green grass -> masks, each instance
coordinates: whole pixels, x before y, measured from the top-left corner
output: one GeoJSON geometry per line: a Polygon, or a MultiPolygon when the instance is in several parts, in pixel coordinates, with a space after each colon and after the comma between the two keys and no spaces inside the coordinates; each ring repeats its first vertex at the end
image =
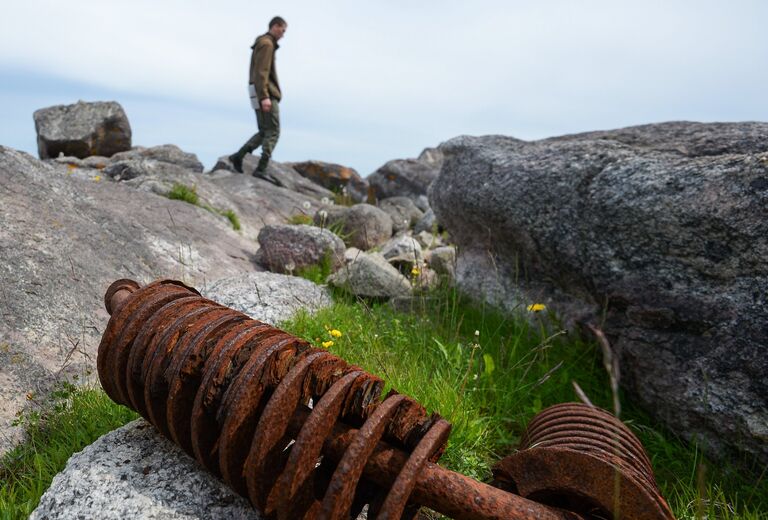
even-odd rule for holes
{"type": "Polygon", "coordinates": [[[174,183],[171,189],[166,195],[169,199],[178,200],[194,205],[199,205],[199,197],[196,191],[196,186],[188,186],[178,183],[174,183]]]}
{"type": "Polygon", "coordinates": [[[49,400],[22,416],[18,422],[26,428],[27,440],[0,459],[0,520],[27,518],[36,507],[41,496],[49,486],[54,476],[63,469],[69,457],[93,442],[102,435],[136,418],[135,413],[111,401],[101,389],[87,388],[76,388],[66,383],[56,390],[49,400]]]}
{"type": "Polygon", "coordinates": [[[180,200],[202,208],[209,212],[223,216],[228,220],[235,231],[241,230],[241,224],[237,215],[232,209],[220,209],[201,202],[195,186],[188,186],[178,183],[174,183],[171,189],[166,195],[167,199],[180,200]]]}
{"type": "Polygon", "coordinates": [[[323,256],[318,264],[308,266],[298,270],[295,275],[304,278],[316,284],[321,285],[325,284],[328,277],[332,272],[332,264],[331,253],[328,253],[323,256]]]}
{"type": "MultiPolygon", "coordinates": [[[[544,314],[531,314],[532,321],[469,304],[447,289],[419,299],[411,313],[395,312],[389,305],[360,302],[338,292],[335,305],[314,315],[300,314],[282,327],[317,344],[333,340],[330,351],[382,377],[388,385],[419,400],[430,411],[437,411],[453,423],[453,432],[441,465],[480,479],[488,478],[491,464],[512,452],[526,423],[541,409],[555,403],[575,400],[571,381],[576,381],[597,406],[610,407],[612,398],[598,347],[550,327],[544,314]],[[330,335],[333,329],[343,332],[341,338],[330,335]]],[[[705,460],[696,446],[688,445],[658,426],[623,397],[623,418],[647,447],[660,486],[678,518],[717,518],[749,520],[768,517],[768,483],[757,468],[750,472],[705,460]]],[[[22,518],[31,511],[54,474],[63,467],[67,457],[103,433],[131,419],[133,415],[108,400],[102,392],[87,389],[69,393],[54,412],[33,417],[30,423],[30,441],[2,460],[3,491],[0,495],[0,518],[22,518]]]]}
{"type": "Polygon", "coordinates": [[[288,224],[297,225],[314,225],[313,218],[312,216],[302,213],[292,214],[288,220],[288,224]]]}

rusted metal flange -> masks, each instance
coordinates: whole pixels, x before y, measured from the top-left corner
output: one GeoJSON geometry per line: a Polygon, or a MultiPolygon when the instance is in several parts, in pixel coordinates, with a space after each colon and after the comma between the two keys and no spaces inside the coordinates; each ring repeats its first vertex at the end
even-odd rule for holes
{"type": "Polygon", "coordinates": [[[605,411],[579,403],[566,403],[548,408],[535,417],[529,424],[518,452],[505,458],[494,466],[493,471],[496,485],[532,500],[576,512],[590,519],[632,518],[642,520],[666,520],[674,518],[655,482],[650,464],[640,442],[622,422],[605,411]]]}

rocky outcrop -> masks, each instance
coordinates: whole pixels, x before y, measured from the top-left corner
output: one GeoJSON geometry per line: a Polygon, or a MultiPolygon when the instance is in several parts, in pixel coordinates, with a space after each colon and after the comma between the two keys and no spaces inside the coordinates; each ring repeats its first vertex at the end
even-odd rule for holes
{"type": "MultiPolygon", "coordinates": [[[[281,187],[293,192],[320,200],[325,199],[332,201],[334,196],[333,192],[315,183],[299,174],[289,163],[281,163],[271,160],[265,172],[261,174],[256,174],[259,158],[247,153],[243,161],[243,174],[238,175],[252,176],[268,182],[276,186],[281,187]]],[[[225,170],[235,172],[227,156],[219,158],[212,171],[225,170]]]]}
{"type": "Polygon", "coordinates": [[[22,152],[0,146],[0,314],[0,410],[0,453],[18,439],[19,430],[10,426],[17,412],[25,406],[25,393],[44,394],[56,379],[78,375],[84,377],[92,370],[100,337],[108,319],[103,302],[104,291],[114,279],[129,277],[143,283],[162,277],[178,278],[201,288],[209,281],[259,269],[252,260],[256,244],[237,232],[222,218],[200,207],[142,192],[124,184],[111,182],[98,170],[73,170],[54,161],[44,162],[22,152]]]}
{"type": "Polygon", "coordinates": [[[343,195],[348,195],[353,202],[363,202],[367,200],[368,196],[368,182],[360,177],[357,171],[351,168],[337,164],[318,161],[306,161],[297,163],[289,163],[297,172],[306,178],[334,192],[343,195]]]}
{"type": "Polygon", "coordinates": [[[443,163],[442,151],[435,149],[425,149],[417,159],[401,159],[389,161],[367,178],[370,186],[377,200],[398,196],[404,196],[412,199],[422,211],[428,210],[427,189],[439,173],[443,163]]]}
{"type": "Polygon", "coordinates": [[[200,466],[177,446],[160,435],[149,423],[139,419],[105,435],[70,458],[64,470],[55,477],[29,519],[34,520],[61,520],[77,518],[124,519],[163,519],[184,520],[222,518],[258,520],[262,517],[248,502],[200,466]]]}
{"type": "Polygon", "coordinates": [[[259,252],[259,262],[270,271],[280,273],[296,273],[308,267],[318,265],[324,262],[328,262],[328,267],[333,271],[339,268],[344,262],[345,243],[336,235],[329,230],[307,225],[270,225],[264,227],[259,234],[258,239],[260,247],[259,252]]]}
{"type": "Polygon", "coordinates": [[[768,262],[768,123],[708,124],[678,122],[575,135],[530,142],[499,136],[454,138],[441,146],[446,159],[440,176],[430,188],[430,204],[458,247],[457,278],[463,289],[510,308],[542,300],[571,323],[604,320],[604,329],[621,359],[622,381],[635,400],[688,439],[696,437],[709,452],[720,454],[734,448],[768,460],[768,262]]]}
{"type": "Polygon", "coordinates": [[[131,149],[131,128],[125,113],[117,102],[98,102],[88,103],[80,101],[72,105],[58,105],[34,111],[34,121],[37,134],[38,151],[40,159],[55,158],[61,154],[81,158],[92,156],[108,156],[131,149]]]}

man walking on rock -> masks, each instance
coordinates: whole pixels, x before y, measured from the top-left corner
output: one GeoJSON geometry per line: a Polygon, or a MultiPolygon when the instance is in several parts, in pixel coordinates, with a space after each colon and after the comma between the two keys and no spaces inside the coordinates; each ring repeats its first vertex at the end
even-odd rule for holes
{"type": "Polygon", "coordinates": [[[282,98],[275,66],[275,53],[279,46],[277,42],[282,38],[287,28],[287,23],[282,17],[276,16],[270,21],[268,32],[258,37],[252,47],[252,53],[249,78],[249,93],[256,115],[258,130],[237,152],[229,157],[234,167],[239,173],[243,173],[242,166],[243,158],[261,145],[262,150],[261,157],[254,175],[263,176],[275,146],[278,140],[280,131],[279,116],[279,103],[282,98]]]}

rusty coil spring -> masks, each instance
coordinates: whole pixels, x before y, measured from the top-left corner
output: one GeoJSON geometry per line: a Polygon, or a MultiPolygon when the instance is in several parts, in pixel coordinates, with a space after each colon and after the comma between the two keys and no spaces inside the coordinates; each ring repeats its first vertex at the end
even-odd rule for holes
{"type": "MultiPolygon", "coordinates": [[[[111,317],[99,347],[97,365],[102,387],[112,399],[136,410],[159,430],[271,518],[337,519],[354,517],[368,504],[368,518],[391,519],[414,517],[422,504],[456,519],[560,519],[599,518],[578,505],[531,492],[526,500],[523,478],[513,486],[514,466],[505,458],[500,487],[492,487],[435,465],[446,444],[451,425],[436,414],[429,415],[416,401],[392,391],[381,400],[382,380],[296,337],[204,298],[194,289],[174,280],[161,280],[142,287],[132,280],[116,280],[107,291],[104,304],[111,317]]],[[[638,442],[629,431],[620,448],[629,450],[626,463],[616,467],[636,480],[637,467],[631,463],[646,456],[638,442]]],[[[536,418],[531,424],[528,441],[533,444],[550,441],[548,422],[536,418]]],[[[590,505],[615,489],[611,486],[587,494],[590,505]]],[[[659,515],[632,518],[673,518],[659,515]]],[[[646,508],[644,503],[631,503],[632,507],[646,508]]],[[[629,517],[631,508],[622,510],[622,516],[629,517]]],[[[533,448],[519,452],[537,454],[533,448]]]]}
{"type": "Polygon", "coordinates": [[[437,460],[444,448],[451,426],[437,415],[428,416],[423,407],[408,397],[393,392],[378,403],[383,381],[300,339],[201,297],[198,292],[175,281],[158,281],[140,289],[136,283],[121,279],[108,289],[105,304],[113,314],[100,345],[97,366],[103,388],[114,401],[132,407],[168,437],[267,514],[280,509],[288,519],[306,515],[336,519],[369,503],[377,504],[386,517],[397,517],[405,510],[412,481],[399,482],[386,494],[370,483],[360,487],[354,509],[355,488],[368,457],[381,438],[416,455],[415,463],[437,460]],[[328,459],[316,467],[324,439],[339,419],[361,429],[339,464],[332,468],[328,459]],[[295,439],[287,432],[289,420],[300,406],[312,399],[317,403],[295,439]],[[327,490],[322,501],[314,500],[315,477],[327,479],[327,490]],[[112,299],[120,292],[132,294],[118,296],[122,304],[113,310],[112,299]],[[294,441],[291,450],[285,450],[290,441],[294,441]]]}
{"type": "Polygon", "coordinates": [[[614,416],[602,410],[576,403],[564,403],[544,409],[528,425],[518,452],[500,461],[494,468],[494,476],[498,485],[535,501],[560,507],[583,514],[588,517],[609,518],[619,511],[633,511],[632,518],[644,519],[673,518],[669,507],[658,489],[649,460],[640,442],[628,428],[614,416]]]}

